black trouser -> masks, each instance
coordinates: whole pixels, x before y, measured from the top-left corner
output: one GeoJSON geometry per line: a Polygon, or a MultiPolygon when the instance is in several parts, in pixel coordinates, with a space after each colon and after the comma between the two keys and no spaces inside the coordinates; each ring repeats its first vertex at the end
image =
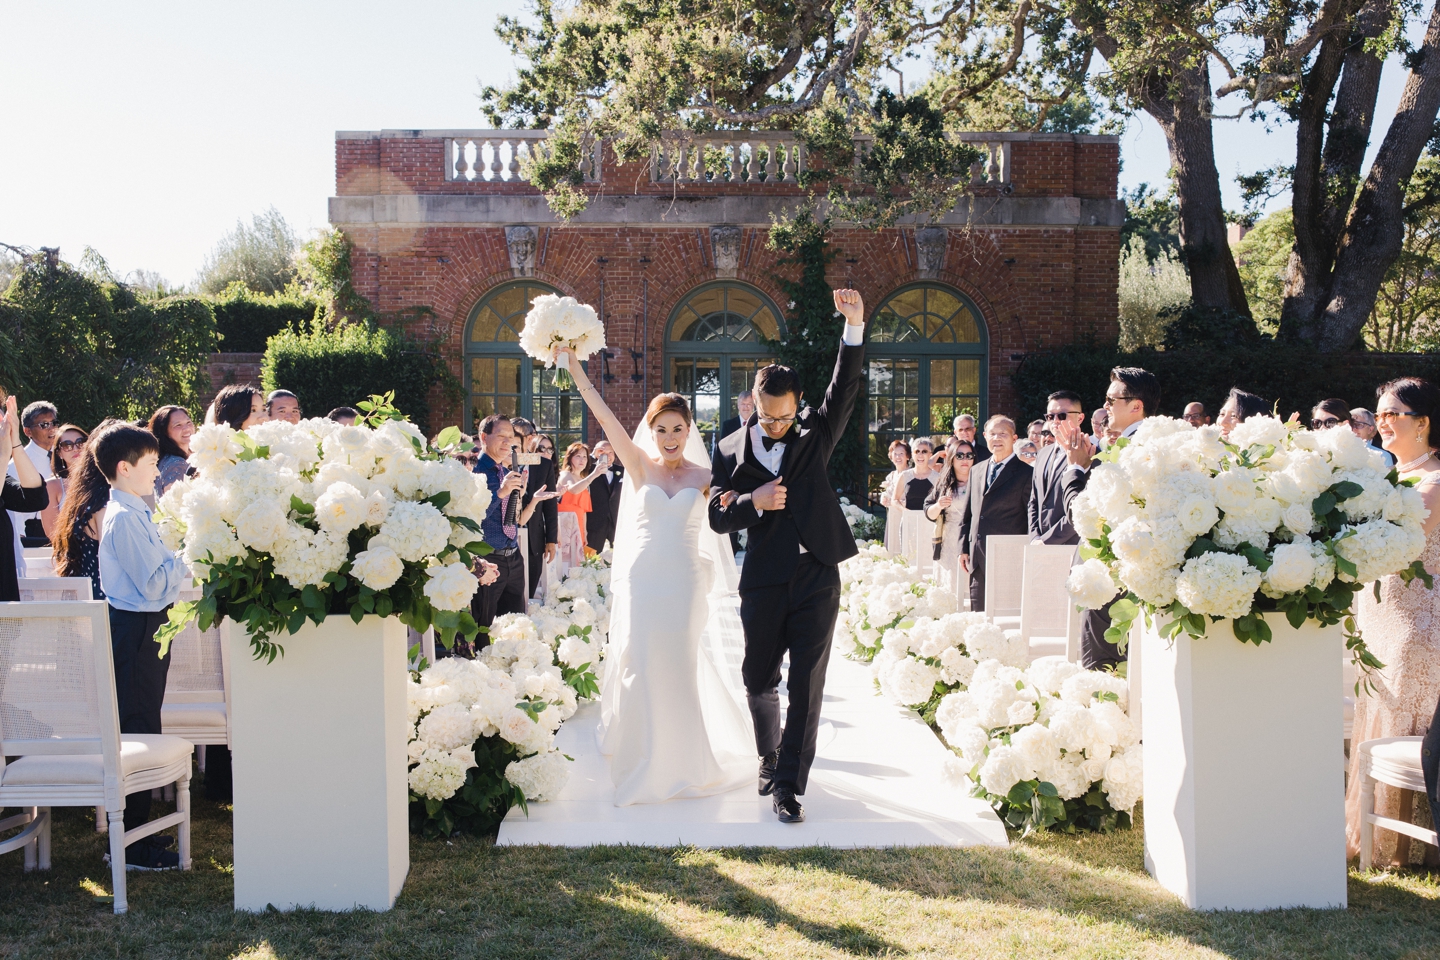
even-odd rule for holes
{"type": "Polygon", "coordinates": [[[969,579],[969,587],[972,612],[983,612],[985,608],[985,557],[983,548],[978,548],[969,555],[970,574],[969,579]]]}
{"type": "Polygon", "coordinates": [[[528,574],[528,587],[527,598],[533,598],[536,593],[544,567],[545,542],[544,523],[538,516],[539,510],[537,509],[537,516],[533,518],[527,528],[529,532],[527,540],[529,565],[528,574]]]}
{"type": "Polygon", "coordinates": [[[1112,626],[1109,608],[1112,603],[1124,596],[1123,591],[1099,609],[1086,610],[1083,617],[1080,642],[1081,666],[1090,670],[1100,670],[1114,667],[1128,659],[1126,654],[1122,654],[1116,645],[1105,640],[1105,632],[1112,626]]]}
{"type": "Polygon", "coordinates": [[[742,590],[740,596],[745,645],[742,673],[755,726],[757,750],[762,757],[779,751],[775,781],[793,783],[798,794],[804,793],[816,751],[824,683],[839,604],[840,584],[838,568],[823,564],[809,554],[801,554],[795,575],[789,583],[742,590]],[[783,658],[788,651],[790,659],[787,681],[789,705],[783,732],[781,728],[778,689],[783,658]]]}
{"type": "MultiPolygon", "coordinates": [[[[167,622],[167,611],[139,612],[125,611],[110,605],[109,617],[120,732],[124,734],[162,734],[161,711],[170,661],[169,653],[163,658],[158,656],[159,646],[154,637],[159,628],[167,622]]],[[[150,820],[151,799],[149,790],[127,795],[124,813],[124,827],[128,832],[150,820]]]]}
{"type": "MultiPolygon", "coordinates": [[[[480,586],[471,602],[471,614],[479,625],[488,628],[497,616],[512,613],[525,614],[528,610],[523,558],[517,549],[506,555],[496,552],[484,558],[498,566],[500,573],[498,578],[493,584],[480,586]]],[[[482,634],[477,638],[476,647],[489,645],[488,635],[482,634]]],[[[437,647],[437,659],[450,654],[441,652],[444,647],[437,647]]]]}
{"type": "Polygon", "coordinates": [[[1432,817],[1432,827],[1440,831],[1440,703],[1437,703],[1436,710],[1422,744],[1422,756],[1421,761],[1425,784],[1432,817]]]}

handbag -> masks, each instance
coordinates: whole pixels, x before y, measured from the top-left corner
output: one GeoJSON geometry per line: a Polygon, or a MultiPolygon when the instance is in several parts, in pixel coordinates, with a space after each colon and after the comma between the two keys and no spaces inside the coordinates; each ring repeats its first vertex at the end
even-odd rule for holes
{"type": "Polygon", "coordinates": [[[932,538],[932,559],[938,562],[941,558],[943,549],[944,534],[947,512],[949,511],[942,510],[938,518],[935,522],[932,538]]]}

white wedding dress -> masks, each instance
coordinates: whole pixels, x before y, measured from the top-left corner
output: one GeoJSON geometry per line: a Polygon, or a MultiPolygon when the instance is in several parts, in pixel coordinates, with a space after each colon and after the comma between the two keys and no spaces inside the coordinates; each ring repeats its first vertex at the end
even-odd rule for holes
{"type": "MultiPolygon", "coordinates": [[[[602,689],[601,751],[609,756],[617,806],[723,794],[756,780],[757,762],[753,728],[739,675],[744,639],[734,602],[735,568],[728,542],[709,529],[707,496],[701,489],[682,489],[672,498],[657,484],[635,485],[631,471],[624,483],[614,551],[610,640],[602,689]]],[[[704,451],[693,431],[687,457],[703,463],[704,451]]],[[[648,452],[654,452],[648,430],[643,425],[634,438],[648,452]]]]}

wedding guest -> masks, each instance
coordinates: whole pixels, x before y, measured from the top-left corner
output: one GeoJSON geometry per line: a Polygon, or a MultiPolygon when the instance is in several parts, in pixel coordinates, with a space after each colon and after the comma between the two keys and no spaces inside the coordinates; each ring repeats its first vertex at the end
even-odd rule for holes
{"type": "Polygon", "coordinates": [[[927,576],[932,566],[930,524],[925,520],[924,503],[932,490],[936,477],[931,462],[934,452],[933,442],[929,438],[920,437],[911,444],[914,466],[902,474],[897,483],[898,499],[903,508],[901,541],[905,555],[920,577],[927,576]]]}
{"type": "Polygon", "coordinates": [[[267,419],[285,421],[297,425],[303,417],[299,399],[293,392],[282,389],[278,389],[271,392],[266,398],[265,405],[267,419]]]}
{"type": "Polygon", "coordinates": [[[252,384],[239,385],[229,384],[221,389],[208,408],[205,419],[205,424],[224,424],[238,431],[265,421],[267,417],[262,392],[252,384]]]}
{"type": "Polygon", "coordinates": [[[1017,441],[1015,448],[1015,455],[1033,468],[1036,462],[1038,452],[1036,444],[1028,439],[1017,441]]]}
{"type": "Polygon", "coordinates": [[[1396,463],[1394,456],[1380,446],[1377,437],[1377,428],[1374,413],[1366,408],[1361,407],[1350,410],[1350,428],[1370,446],[1380,450],[1385,459],[1387,467],[1393,467],[1396,463]]]}
{"type": "Polygon", "coordinates": [[[1222,436],[1228,437],[1235,426],[1253,416],[1264,415],[1270,412],[1272,408],[1264,399],[1256,395],[1234,387],[1229,393],[1226,400],[1220,409],[1217,423],[1221,430],[1222,436]]]}
{"type": "Polygon", "coordinates": [[[884,547],[893,554],[902,553],[902,532],[903,506],[899,498],[898,478],[911,467],[911,450],[909,445],[902,440],[897,439],[891,442],[888,451],[888,457],[896,469],[886,475],[881,484],[879,500],[880,504],[886,511],[886,522],[884,538],[884,547]]]}
{"type": "Polygon", "coordinates": [[[977,460],[982,460],[990,457],[990,451],[983,438],[977,436],[976,419],[971,415],[967,413],[956,416],[952,422],[952,436],[956,439],[972,444],[977,460]]]}
{"type": "MultiPolygon", "coordinates": [[[[1368,587],[1358,593],[1357,623],[1370,649],[1386,667],[1371,675],[1371,689],[1362,684],[1355,703],[1351,743],[1386,737],[1427,736],[1440,690],[1440,584],[1430,589],[1418,578],[1406,584],[1397,573],[1380,578],[1378,593],[1368,587]]],[[[1428,573],[1440,579],[1440,459],[1434,451],[1440,443],[1440,387],[1421,378],[1403,378],[1388,382],[1378,389],[1376,419],[1383,446],[1397,458],[1396,468],[1402,480],[1413,480],[1430,514],[1424,521],[1425,546],[1421,559],[1428,573]]],[[[1361,780],[1358,751],[1352,751],[1347,793],[1347,855],[1354,856],[1359,850],[1361,780]]],[[[1380,867],[1409,865],[1411,838],[1381,829],[1374,832],[1374,863],[1380,867]]],[[[1375,788],[1375,813],[1389,818],[1412,822],[1411,794],[1379,783],[1375,788]]],[[[1440,863],[1433,846],[1426,851],[1431,867],[1440,863]]]]}
{"type": "Polygon", "coordinates": [[[70,478],[76,466],[84,455],[88,433],[74,424],[63,424],[57,434],[58,439],[50,454],[52,478],[45,482],[49,503],[41,513],[41,522],[45,535],[54,546],[58,519],[70,478]]]}
{"type": "Polygon", "coordinates": [[[939,550],[932,550],[937,579],[942,588],[956,595],[962,609],[969,603],[969,575],[959,564],[961,552],[960,521],[967,496],[969,477],[974,461],[974,450],[970,444],[952,438],[947,445],[948,464],[925,503],[925,517],[936,524],[932,542],[938,541],[939,550]]]}
{"type": "MultiPolygon", "coordinates": [[[[105,600],[105,594],[100,576],[99,550],[104,518],[112,491],[91,450],[82,447],[81,455],[67,467],[69,477],[66,484],[64,504],[58,514],[54,539],[54,564],[57,577],[86,577],[91,580],[92,600],[105,600]]],[[[95,435],[120,424],[113,420],[106,420],[97,427],[95,435]]]]}
{"type": "Polygon", "coordinates": [[[195,426],[189,413],[183,406],[167,405],[156,410],[148,422],[148,428],[155,437],[160,451],[159,468],[154,494],[157,500],[177,481],[183,478],[189,470],[190,440],[194,433],[195,426]]]}
{"type": "Polygon", "coordinates": [[[624,467],[618,461],[610,441],[601,439],[591,452],[596,459],[595,473],[596,477],[590,488],[592,511],[587,520],[587,544],[593,551],[602,552],[608,543],[613,542],[618,518],[620,496],[624,477],[624,467]],[[603,458],[606,465],[602,468],[599,461],[603,458]]]}
{"type": "Polygon", "coordinates": [[[0,495],[4,510],[0,512],[0,552],[11,551],[11,556],[7,558],[0,553],[0,601],[19,601],[18,580],[24,573],[24,558],[18,538],[11,527],[13,517],[37,515],[48,505],[48,496],[43,477],[30,456],[17,454],[25,447],[21,440],[21,426],[22,414],[18,411],[15,396],[5,396],[3,410],[0,414],[0,463],[7,466],[0,495]]]}
{"type": "Polygon", "coordinates": [[[1031,422],[1027,428],[1027,438],[1037,452],[1043,445],[1043,434],[1045,426],[1045,422],[1042,418],[1031,422]]]}
{"type": "MultiPolygon", "coordinates": [[[[16,419],[29,441],[23,448],[26,457],[46,483],[54,477],[49,458],[59,429],[58,412],[54,405],[46,401],[36,401],[26,406],[16,419]]],[[[23,547],[42,547],[48,545],[39,510],[32,513],[11,512],[9,519],[13,530],[12,538],[18,576],[25,577],[23,547]]],[[[18,478],[18,458],[12,458],[7,469],[7,476],[18,478]]]]}
{"type": "Polygon", "coordinates": [[[711,454],[713,459],[719,441],[733,433],[749,422],[754,413],[755,407],[754,398],[751,390],[745,390],[736,399],[737,415],[724,421],[716,432],[712,435],[711,454]]]}
{"type": "Polygon", "coordinates": [[[1310,425],[1312,430],[1318,431],[1332,428],[1343,425],[1348,427],[1350,418],[1350,410],[1345,401],[1335,398],[1330,398],[1322,401],[1313,408],[1310,425]]]}
{"type": "Polygon", "coordinates": [[[993,535],[1022,535],[1027,532],[1032,466],[1015,456],[1014,449],[1017,438],[1014,421],[1002,414],[987,420],[984,432],[991,454],[990,458],[976,464],[962,507],[960,522],[960,567],[969,573],[971,611],[985,611],[986,537],[993,535]]]}
{"type": "Polygon", "coordinates": [[[327,418],[344,426],[354,425],[359,416],[358,411],[351,407],[343,406],[332,410],[327,414],[327,418]]]}
{"type": "Polygon", "coordinates": [[[1195,427],[1210,425],[1210,418],[1206,413],[1204,405],[1198,401],[1193,401],[1187,404],[1181,418],[1195,427]]]}
{"type": "MultiPolygon", "coordinates": [[[[1064,478],[1068,462],[1067,452],[1062,445],[1055,443],[1042,450],[1034,465],[1030,495],[1027,505],[1027,532],[1037,542],[1055,545],[1079,544],[1079,536],[1071,524],[1066,511],[1064,478]]],[[[1076,430],[1082,430],[1085,417],[1082,400],[1079,394],[1068,390],[1060,390],[1049,394],[1045,419],[1050,428],[1058,421],[1067,423],[1076,430]]]]}
{"type": "MultiPolygon", "coordinates": [[[[586,557],[586,521],[593,508],[589,487],[600,474],[590,467],[589,450],[583,442],[574,442],[565,451],[564,467],[557,481],[557,490],[560,495],[558,506],[558,546],[557,573],[562,577],[570,568],[582,565],[586,557]]],[[[596,467],[603,469],[609,464],[603,460],[596,460],[596,467]]]]}
{"type": "MultiPolygon", "coordinates": [[[[514,523],[505,522],[506,505],[512,493],[525,490],[529,478],[525,467],[516,472],[510,468],[512,449],[521,442],[509,418],[499,415],[490,415],[481,422],[479,439],[484,450],[473,472],[486,478],[492,497],[481,525],[483,539],[493,550],[486,558],[498,567],[499,574],[491,584],[480,586],[472,602],[472,614],[479,625],[488,627],[497,615],[513,613],[526,614],[528,591],[518,537],[521,517],[514,523]]],[[[473,656],[469,643],[457,640],[455,653],[473,656]]],[[[483,646],[488,642],[482,634],[478,643],[483,646]]]]}
{"type": "Polygon", "coordinates": [[[1041,440],[1040,449],[1043,450],[1055,444],[1056,440],[1053,432],[1047,424],[1041,431],[1041,440]]]}
{"type": "MultiPolygon", "coordinates": [[[[165,547],[142,497],[153,492],[158,466],[158,443],[150,431],[127,424],[117,424],[96,432],[92,455],[111,488],[98,550],[101,584],[108,604],[120,733],[162,734],[161,711],[170,661],[169,652],[161,658],[155,636],[190,573],[182,560],[165,547]]],[[[126,865],[144,869],[172,869],[178,866],[178,855],[165,849],[168,843],[153,835],[130,844],[126,852],[126,865]]],[[[146,789],[125,797],[124,830],[134,830],[150,820],[150,791],[146,789]]]]}
{"type": "MultiPolygon", "coordinates": [[[[1106,429],[1109,418],[1108,410],[1103,406],[1094,411],[1091,416],[1091,432],[1089,439],[1092,445],[1102,450],[1105,444],[1106,429]]],[[[1057,434],[1057,440],[1060,439],[1057,434]]]]}
{"type": "MultiPolygon", "coordinates": [[[[553,562],[558,554],[558,503],[542,498],[539,509],[533,512],[523,526],[527,529],[528,596],[532,598],[536,596],[546,565],[553,562]]],[[[528,507],[540,492],[554,490],[557,477],[553,442],[547,437],[537,433],[535,425],[527,419],[518,417],[511,420],[517,436],[521,439],[523,451],[541,454],[541,463],[527,470],[528,482],[522,505],[528,507]]]]}

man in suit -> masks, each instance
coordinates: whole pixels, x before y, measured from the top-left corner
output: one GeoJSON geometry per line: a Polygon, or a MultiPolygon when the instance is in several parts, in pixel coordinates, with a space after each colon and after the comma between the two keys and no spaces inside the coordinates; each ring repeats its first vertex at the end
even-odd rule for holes
{"type": "Polygon", "coordinates": [[[990,457],[991,452],[983,437],[977,437],[977,425],[974,417],[969,414],[962,414],[955,417],[952,422],[953,437],[971,445],[975,455],[977,463],[990,457]]]}
{"type": "MultiPolygon", "coordinates": [[[[755,408],[753,391],[746,390],[736,400],[738,415],[725,421],[712,438],[712,461],[717,451],[720,440],[736,432],[749,423],[755,408]]],[[[733,552],[739,554],[741,547],[738,531],[731,531],[729,537],[733,552]]]]}
{"type": "Polygon", "coordinates": [[[607,542],[613,542],[618,515],[621,491],[624,475],[623,465],[617,462],[615,453],[608,440],[601,440],[594,446],[595,468],[599,468],[602,458],[606,464],[601,476],[597,477],[590,485],[592,512],[586,516],[587,546],[598,552],[602,551],[607,542]]]}
{"type": "MultiPolygon", "coordinates": [[[[1080,537],[1070,522],[1065,506],[1064,489],[1065,473],[1069,463],[1067,451],[1058,444],[1053,443],[1042,447],[1033,470],[1031,492],[1028,507],[1028,533],[1036,542],[1055,545],[1077,545],[1080,537]]],[[[1073,391],[1061,390],[1048,395],[1045,420],[1049,426],[1060,420],[1083,426],[1085,414],[1080,396],[1073,391]]]]}
{"type": "Polygon", "coordinates": [[[1013,454],[1017,436],[1014,420],[998,414],[987,421],[983,432],[991,452],[990,459],[979,462],[972,468],[965,502],[961,512],[960,529],[961,567],[970,572],[971,611],[983,611],[985,594],[985,537],[992,535],[1023,535],[1027,532],[1032,467],[1013,454]]]}
{"type": "MultiPolygon", "coordinates": [[[[1117,367],[1112,370],[1104,407],[1108,412],[1109,430],[1118,431],[1120,438],[1132,438],[1145,418],[1157,412],[1160,396],[1160,383],[1152,373],[1138,367],[1117,367]]],[[[1057,434],[1057,446],[1067,451],[1068,462],[1064,477],[1064,502],[1068,516],[1074,499],[1086,486],[1097,448],[1077,424],[1061,421],[1054,424],[1057,434]]],[[[1116,646],[1104,639],[1111,624],[1108,603],[1100,609],[1086,611],[1082,624],[1081,645],[1081,665],[1087,669],[1113,668],[1125,659],[1116,646]]]]}
{"type": "Polygon", "coordinates": [[[802,392],[799,376],[791,369],[774,363],[757,372],[754,390],[757,411],[744,428],[720,440],[713,458],[709,523],[717,533],[748,530],[747,554],[739,585],[745,651],[742,673],[754,722],[760,765],[759,794],[772,796],[773,807],[782,823],[800,822],[805,816],[797,797],[804,794],[815,753],[826,670],[840,598],[839,563],[857,554],[855,543],[827,474],[828,461],[846,426],[862,386],[864,370],[864,307],[859,292],[842,289],[834,292],[835,307],[846,320],[833,376],[820,407],[801,409],[802,392]],[[778,691],[782,660],[789,654],[789,708],[782,731],[778,691]]]}
{"type": "MultiPolygon", "coordinates": [[[[526,528],[528,532],[528,597],[534,598],[546,561],[553,561],[558,552],[558,500],[551,499],[542,502],[539,508],[535,510],[526,528]]],[[[528,507],[537,492],[555,489],[557,475],[553,448],[548,456],[542,455],[540,463],[528,469],[528,481],[521,507],[528,507]]],[[[536,426],[526,418],[514,418],[511,422],[517,437],[521,439],[524,451],[533,452],[533,439],[536,433],[536,426]]]]}

